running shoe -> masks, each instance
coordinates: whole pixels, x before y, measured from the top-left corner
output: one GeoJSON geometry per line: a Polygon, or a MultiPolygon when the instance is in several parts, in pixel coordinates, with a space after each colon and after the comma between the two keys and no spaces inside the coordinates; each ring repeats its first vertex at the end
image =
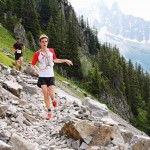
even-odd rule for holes
{"type": "Polygon", "coordinates": [[[52,101],[53,107],[57,107],[57,101],[55,100],[52,101]]]}
{"type": "Polygon", "coordinates": [[[52,114],[50,113],[48,113],[46,117],[46,120],[50,120],[52,118],[52,114]]]}

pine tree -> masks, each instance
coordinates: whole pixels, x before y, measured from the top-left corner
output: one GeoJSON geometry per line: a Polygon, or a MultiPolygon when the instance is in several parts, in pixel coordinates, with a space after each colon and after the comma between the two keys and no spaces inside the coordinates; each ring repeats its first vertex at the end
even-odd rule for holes
{"type": "Polygon", "coordinates": [[[25,9],[24,4],[24,0],[20,0],[18,1],[14,1],[14,12],[16,13],[17,17],[22,19],[23,21],[24,19],[25,15],[24,17],[25,9]]]}
{"type": "Polygon", "coordinates": [[[146,72],[144,77],[143,80],[143,98],[146,104],[147,105],[150,100],[150,74],[147,72],[146,72]]]}
{"type": "Polygon", "coordinates": [[[55,48],[56,48],[57,44],[57,35],[56,30],[53,19],[51,16],[48,23],[47,31],[46,29],[47,32],[46,32],[49,38],[49,43],[48,47],[55,48]]]}
{"type": "Polygon", "coordinates": [[[128,76],[130,81],[129,88],[129,101],[131,108],[132,113],[136,116],[138,115],[138,109],[139,101],[141,101],[141,95],[139,91],[139,85],[136,73],[135,73],[133,65],[130,59],[129,61],[128,76]]]}
{"type": "Polygon", "coordinates": [[[6,0],[5,4],[6,2],[6,12],[9,12],[7,11],[12,12],[14,11],[14,2],[11,0],[6,0]]]}
{"type": "Polygon", "coordinates": [[[84,29],[86,27],[83,16],[82,14],[80,20],[79,18],[79,23],[82,29],[84,29]]]}
{"type": "Polygon", "coordinates": [[[0,16],[1,24],[4,20],[4,13],[6,13],[5,10],[6,12],[6,7],[5,2],[1,0],[0,3],[0,16]]]}
{"type": "Polygon", "coordinates": [[[150,134],[150,125],[149,127],[150,123],[150,101],[149,99],[147,106],[147,117],[146,115],[147,119],[147,126],[148,124],[147,128],[147,132],[149,136],[150,134]]]}
{"type": "Polygon", "coordinates": [[[39,35],[41,28],[40,30],[40,25],[38,19],[38,15],[36,9],[35,10],[34,0],[25,0],[27,1],[23,1],[25,2],[25,6],[28,6],[28,9],[25,9],[25,15],[24,24],[23,24],[26,30],[31,32],[34,37],[36,41],[38,41],[39,35]]]}
{"type": "Polygon", "coordinates": [[[110,75],[110,80],[113,86],[113,89],[116,89],[116,91],[121,92],[123,95],[124,91],[123,80],[123,75],[122,68],[120,63],[121,63],[119,58],[120,58],[119,50],[115,47],[114,47],[112,51],[112,54],[110,56],[109,63],[110,73],[109,71],[110,75]]]}
{"type": "Polygon", "coordinates": [[[50,16],[52,16],[54,20],[56,19],[59,9],[58,1],[56,0],[49,0],[50,6],[50,11],[49,9],[50,13],[50,16]]]}
{"type": "Polygon", "coordinates": [[[57,32],[56,37],[57,41],[56,46],[59,57],[62,57],[60,58],[64,57],[65,46],[66,42],[65,44],[66,40],[66,24],[64,16],[61,11],[59,11],[55,20],[55,27],[57,32]]]}
{"type": "Polygon", "coordinates": [[[103,72],[104,76],[109,79],[110,77],[109,78],[110,74],[109,71],[110,73],[109,65],[109,59],[107,55],[106,50],[107,49],[105,44],[104,43],[101,47],[99,52],[98,53],[99,70],[102,72],[103,72]]]}
{"type": "Polygon", "coordinates": [[[64,52],[65,56],[65,57],[72,60],[74,64],[73,67],[73,69],[68,71],[68,75],[71,76],[72,76],[82,79],[81,65],[78,51],[78,42],[79,44],[78,38],[79,40],[78,35],[78,24],[77,19],[74,13],[73,13],[67,21],[66,23],[67,27],[66,29],[67,29],[66,47],[66,48],[64,52]]]}
{"type": "Polygon", "coordinates": [[[125,94],[127,101],[128,105],[129,103],[129,96],[130,98],[129,94],[130,96],[130,92],[129,89],[130,91],[129,85],[130,79],[129,81],[128,71],[128,67],[125,59],[122,55],[122,62],[123,76],[123,82],[125,86],[125,94]]]}
{"type": "Polygon", "coordinates": [[[45,28],[47,28],[48,22],[50,20],[51,12],[52,11],[51,8],[51,1],[49,0],[41,0],[40,6],[41,8],[39,12],[40,14],[40,21],[41,27],[44,31],[45,28]]]}

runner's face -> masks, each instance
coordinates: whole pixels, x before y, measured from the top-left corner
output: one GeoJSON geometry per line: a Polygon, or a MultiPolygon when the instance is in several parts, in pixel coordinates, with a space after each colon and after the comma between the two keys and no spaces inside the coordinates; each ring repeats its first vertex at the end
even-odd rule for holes
{"type": "Polygon", "coordinates": [[[48,39],[47,38],[43,38],[40,42],[41,47],[43,48],[47,48],[48,43],[48,39]]]}
{"type": "Polygon", "coordinates": [[[17,38],[17,42],[20,43],[21,39],[19,38],[17,38]]]}

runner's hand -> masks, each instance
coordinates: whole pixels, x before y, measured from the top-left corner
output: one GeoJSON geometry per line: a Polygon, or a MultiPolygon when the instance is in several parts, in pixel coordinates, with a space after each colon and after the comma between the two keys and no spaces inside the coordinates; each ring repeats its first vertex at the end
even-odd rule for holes
{"type": "Polygon", "coordinates": [[[34,75],[37,76],[39,74],[37,70],[34,70],[34,75]]]}
{"type": "Polygon", "coordinates": [[[74,64],[71,62],[73,61],[68,60],[66,60],[66,62],[69,66],[74,64]]]}

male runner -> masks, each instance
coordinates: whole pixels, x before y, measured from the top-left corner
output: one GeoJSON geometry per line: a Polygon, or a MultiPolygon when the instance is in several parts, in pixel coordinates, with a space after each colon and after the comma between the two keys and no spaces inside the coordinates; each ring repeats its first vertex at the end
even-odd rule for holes
{"type": "Polygon", "coordinates": [[[56,56],[55,52],[53,48],[47,48],[48,42],[48,35],[47,37],[44,33],[43,35],[41,35],[39,39],[41,47],[41,48],[39,51],[35,52],[32,61],[32,65],[30,66],[34,69],[34,73],[35,75],[38,74],[39,76],[38,82],[37,84],[42,90],[43,96],[44,94],[44,99],[46,106],[48,110],[48,115],[47,113],[46,119],[49,120],[52,116],[50,104],[49,97],[49,95],[52,101],[53,107],[55,107],[57,106],[57,102],[55,99],[55,92],[54,90],[55,86],[54,75],[54,71],[53,69],[54,63],[67,63],[69,66],[74,64],[69,60],[67,59],[57,59],[56,56]],[[38,61],[39,71],[38,69],[37,71],[35,66],[38,61]]]}
{"type": "Polygon", "coordinates": [[[18,65],[18,61],[20,64],[20,71],[22,71],[23,58],[23,54],[25,49],[25,47],[23,43],[21,43],[21,38],[19,37],[17,37],[17,42],[13,45],[13,49],[15,52],[15,66],[17,70],[19,70],[18,65]]]}

